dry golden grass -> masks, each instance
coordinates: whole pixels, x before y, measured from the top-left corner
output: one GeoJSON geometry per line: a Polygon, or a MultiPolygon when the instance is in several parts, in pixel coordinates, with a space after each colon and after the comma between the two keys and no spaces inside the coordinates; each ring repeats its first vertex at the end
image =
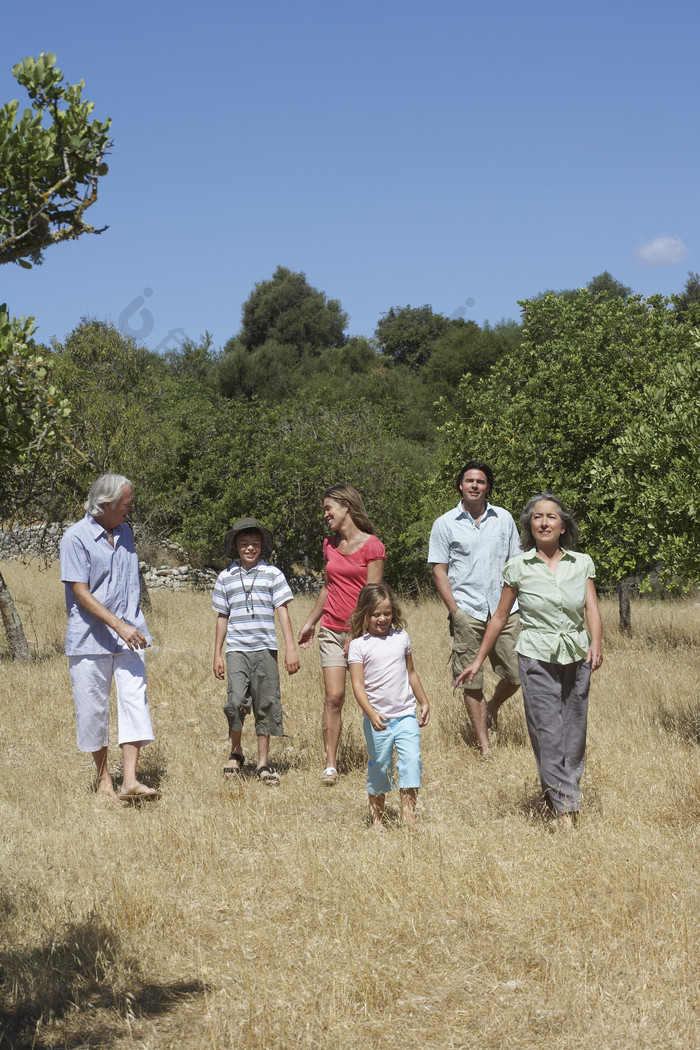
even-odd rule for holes
{"type": "MultiPolygon", "coordinates": [[[[158,742],[142,755],[143,779],[162,788],[161,801],[137,809],[100,801],[92,793],[91,760],[75,748],[72,702],[62,645],[65,619],[58,572],[4,563],[2,570],[42,658],[30,666],[14,665],[1,650],[0,784],[2,965],[0,1047],[278,1048],[446,1048],[685,1048],[698,1046],[700,778],[699,608],[692,604],[634,604],[632,638],[618,635],[615,606],[603,606],[607,635],[606,662],[593,681],[584,810],[576,832],[558,835],[532,811],[538,785],[518,696],[504,709],[496,763],[482,764],[474,754],[461,700],[449,691],[445,611],[434,601],[406,607],[417,667],[433,705],[433,719],[423,735],[424,783],[415,833],[397,825],[397,798],[389,798],[393,818],[384,837],[367,831],[360,711],[348,698],[341,780],[333,790],[321,787],[321,678],[316,651],[306,652],[299,675],[282,681],[287,738],[272,743],[271,755],[284,776],[274,791],[247,777],[241,784],[225,783],[220,772],[228,753],[221,684],[210,673],[215,618],[207,594],[155,594],[149,624],[158,644],[149,655],[149,692],[158,742]]],[[[295,626],[303,622],[309,603],[298,598],[291,609],[295,626]]],[[[254,759],[253,729],[247,725],[244,750],[254,759]]]]}

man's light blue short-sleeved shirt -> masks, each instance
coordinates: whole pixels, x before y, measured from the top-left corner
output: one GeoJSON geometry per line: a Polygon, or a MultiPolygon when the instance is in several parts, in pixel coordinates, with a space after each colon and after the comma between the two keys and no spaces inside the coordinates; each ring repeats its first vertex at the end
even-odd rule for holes
{"type": "MultiPolygon", "coordinates": [[[[522,553],[518,533],[512,516],[505,510],[488,503],[478,525],[460,501],[454,509],[449,511],[434,522],[430,537],[428,562],[432,564],[446,564],[448,580],[458,607],[479,621],[486,622],[497,608],[503,585],[502,570],[508,560],[522,553]]],[[[512,611],[517,611],[517,602],[512,611]]]]}
{"type": "Polygon", "coordinates": [[[148,632],[144,616],[140,608],[140,588],[138,558],[130,528],[125,524],[113,529],[114,548],[110,543],[105,529],[87,512],[85,517],[68,529],[61,540],[60,549],[61,580],[65,583],[65,597],[68,614],[68,624],[66,638],[66,656],[104,655],[130,650],[113,630],[86,611],[77,601],[70,583],[86,583],[92,595],[114,615],[140,630],[150,644],[152,640],[148,632]]]}

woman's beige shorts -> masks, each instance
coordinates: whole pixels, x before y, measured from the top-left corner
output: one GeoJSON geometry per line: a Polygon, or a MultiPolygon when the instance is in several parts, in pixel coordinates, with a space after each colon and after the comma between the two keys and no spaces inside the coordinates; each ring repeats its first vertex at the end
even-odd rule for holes
{"type": "Polygon", "coordinates": [[[339,667],[348,668],[345,647],[349,636],[349,632],[338,632],[325,627],[320,627],[318,635],[318,642],[322,667],[339,667]]]}

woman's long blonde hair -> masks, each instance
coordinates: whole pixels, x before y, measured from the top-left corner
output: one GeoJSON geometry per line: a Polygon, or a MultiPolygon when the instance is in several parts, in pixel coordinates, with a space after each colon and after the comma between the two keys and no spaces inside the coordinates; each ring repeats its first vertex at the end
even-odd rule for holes
{"type": "Polygon", "coordinates": [[[357,605],[351,616],[350,623],[350,638],[354,639],[366,633],[370,616],[380,602],[388,600],[391,605],[392,615],[391,628],[401,630],[405,627],[401,609],[389,585],[385,583],[366,584],[359,593],[357,605]]]}
{"type": "Polygon", "coordinates": [[[360,531],[369,535],[374,535],[374,527],[367,514],[363,501],[359,494],[352,486],[345,484],[339,484],[329,488],[323,493],[322,500],[329,498],[339,504],[343,504],[347,507],[353,522],[360,531]]]}

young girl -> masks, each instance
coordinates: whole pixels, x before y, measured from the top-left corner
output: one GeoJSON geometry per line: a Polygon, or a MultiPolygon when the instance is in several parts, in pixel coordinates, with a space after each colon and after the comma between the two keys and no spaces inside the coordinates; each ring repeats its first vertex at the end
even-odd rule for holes
{"type": "Polygon", "coordinates": [[[360,592],[357,606],[352,615],[348,659],[353,692],[364,713],[364,732],[369,754],[367,787],[374,828],[382,829],[386,792],[394,786],[392,772],[394,747],[397,755],[402,816],[406,825],[413,826],[418,790],[421,786],[420,727],[429,722],[429,703],[413,663],[409,638],[403,627],[401,611],[388,584],[367,584],[360,592]],[[416,718],[416,702],[420,705],[420,718],[416,718]]]}

